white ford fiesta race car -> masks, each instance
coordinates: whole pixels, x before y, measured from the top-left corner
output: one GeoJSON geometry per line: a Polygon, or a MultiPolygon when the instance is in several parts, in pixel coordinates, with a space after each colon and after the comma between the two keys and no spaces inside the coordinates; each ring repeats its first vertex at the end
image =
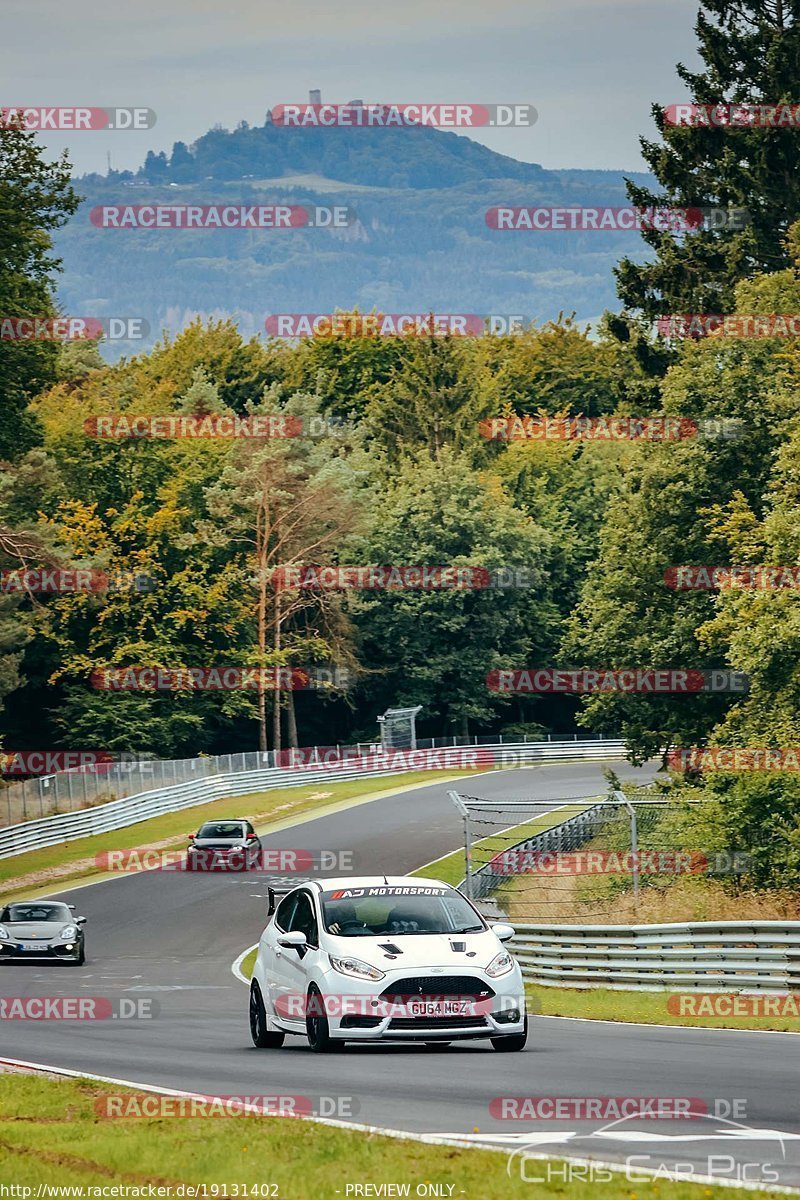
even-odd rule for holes
{"type": "Polygon", "coordinates": [[[502,945],[514,932],[510,925],[489,925],[461,893],[441,881],[410,877],[382,877],[316,880],[293,889],[276,904],[270,890],[269,922],[260,939],[250,990],[250,1031],[256,1048],[280,1048],[287,1034],[305,1035],[314,1052],[339,1050],[347,1041],[416,1041],[439,1046],[455,1040],[488,1039],[496,1051],[522,1051],[528,1038],[524,988],[520,967],[502,945]]]}

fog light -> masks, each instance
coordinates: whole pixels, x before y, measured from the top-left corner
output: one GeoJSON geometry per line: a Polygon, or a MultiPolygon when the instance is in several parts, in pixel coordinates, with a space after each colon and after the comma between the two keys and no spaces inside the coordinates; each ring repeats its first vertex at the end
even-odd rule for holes
{"type": "Polygon", "coordinates": [[[69,951],[73,949],[74,947],[74,943],[70,943],[65,945],[65,949],[69,951]]]}
{"type": "Polygon", "coordinates": [[[517,1023],[520,1019],[520,1012],[516,1009],[509,1010],[505,1010],[501,1012],[492,1014],[495,1020],[499,1023],[517,1023]]]}

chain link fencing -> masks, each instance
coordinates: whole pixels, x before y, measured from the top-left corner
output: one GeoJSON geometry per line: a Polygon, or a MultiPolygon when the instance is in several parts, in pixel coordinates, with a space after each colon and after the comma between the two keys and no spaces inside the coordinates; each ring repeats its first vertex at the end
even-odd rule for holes
{"type": "Polygon", "coordinates": [[[488,800],[451,791],[450,796],[462,816],[464,833],[464,880],[458,885],[465,894],[494,912],[507,916],[513,922],[597,922],[636,920],[644,903],[651,910],[664,892],[678,880],[690,887],[699,880],[717,880],[734,891],[746,886],[749,858],[746,847],[729,848],[718,841],[722,834],[705,818],[704,801],[667,799],[656,793],[627,796],[619,790],[597,798],[488,800]]]}

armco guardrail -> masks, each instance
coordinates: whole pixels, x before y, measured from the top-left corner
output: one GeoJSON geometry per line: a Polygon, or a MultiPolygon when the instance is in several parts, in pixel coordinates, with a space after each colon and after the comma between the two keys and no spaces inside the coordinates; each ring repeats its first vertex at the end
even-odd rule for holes
{"type": "MultiPolygon", "coordinates": [[[[185,759],[165,760],[123,754],[116,760],[11,782],[0,790],[0,828],[57,814],[77,811],[114,800],[226,773],[290,767],[327,760],[330,754],[338,758],[370,756],[381,749],[380,743],[366,742],[350,746],[339,745],[277,751],[246,751],[185,759]]],[[[472,735],[417,739],[417,749],[517,746],[520,739],[504,739],[503,735],[472,735]]],[[[578,742],[578,734],[570,737],[548,734],[545,739],[522,737],[522,744],[578,742]]]]}
{"type": "Polygon", "coordinates": [[[576,988],[606,987],[614,989],[690,991],[762,991],[783,992],[800,988],[800,921],[724,921],[641,925],[584,926],[557,924],[515,924],[516,934],[508,945],[521,965],[525,978],[540,985],[576,988]]]}
{"type": "Polygon", "coordinates": [[[458,769],[480,766],[501,768],[549,761],[613,759],[625,754],[622,740],[595,740],[457,747],[425,750],[388,751],[291,768],[269,768],[240,772],[221,773],[167,787],[146,791],[89,808],[30,821],[0,829],[0,858],[126,827],[155,816],[228,797],[232,798],[263,790],[296,786],[309,781],[331,781],[343,778],[371,778],[417,770],[458,769]]]}

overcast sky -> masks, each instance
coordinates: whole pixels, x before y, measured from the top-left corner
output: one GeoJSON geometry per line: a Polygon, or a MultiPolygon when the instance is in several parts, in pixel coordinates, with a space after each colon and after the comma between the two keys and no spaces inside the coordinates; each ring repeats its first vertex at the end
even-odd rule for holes
{"type": "Polygon", "coordinates": [[[138,167],[148,149],[169,151],[175,139],[191,142],[216,123],[232,129],[241,119],[261,125],[267,108],[279,102],[307,101],[309,88],[321,88],[324,100],[532,103],[540,115],[534,128],[470,134],[501,152],[552,168],[643,169],[637,135],[652,135],[651,102],[670,103],[686,98],[673,69],[678,60],[694,66],[696,0],[497,0],[349,0],[345,5],[326,0],[135,0],[116,0],[108,6],[87,0],[2,0],[3,43],[0,47],[0,73],[4,81],[3,105],[143,106],[157,111],[157,125],[150,131],[61,133],[44,139],[54,151],[67,146],[77,172],[106,169],[107,151],[117,169],[138,167]]]}

